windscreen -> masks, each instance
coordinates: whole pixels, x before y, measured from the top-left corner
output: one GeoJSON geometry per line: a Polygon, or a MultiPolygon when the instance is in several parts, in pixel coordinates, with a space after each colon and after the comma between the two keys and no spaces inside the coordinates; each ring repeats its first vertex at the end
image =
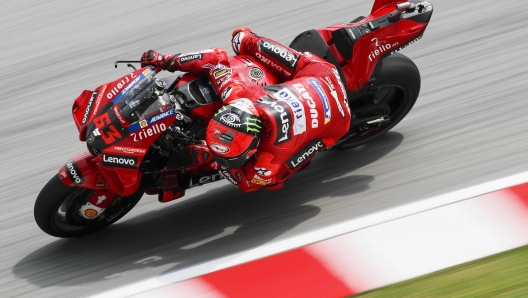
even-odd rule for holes
{"type": "Polygon", "coordinates": [[[152,116],[168,110],[173,107],[168,95],[165,92],[165,84],[162,80],[155,77],[155,72],[151,75],[146,75],[119,99],[119,106],[124,116],[130,124],[140,121],[152,116]]]}

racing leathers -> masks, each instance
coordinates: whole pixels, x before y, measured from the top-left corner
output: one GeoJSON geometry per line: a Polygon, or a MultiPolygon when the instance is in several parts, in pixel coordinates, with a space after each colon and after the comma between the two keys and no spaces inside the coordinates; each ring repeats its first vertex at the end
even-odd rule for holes
{"type": "MultiPolygon", "coordinates": [[[[250,99],[262,120],[262,130],[255,157],[239,168],[225,168],[219,169],[226,179],[244,191],[252,191],[264,186],[269,189],[277,189],[282,187],[284,181],[300,170],[305,168],[317,153],[335,145],[349,130],[351,116],[349,111],[345,88],[334,65],[310,53],[301,53],[270,39],[257,36],[245,27],[233,31],[232,47],[236,54],[253,56],[267,66],[283,83],[264,87],[250,99]]],[[[184,71],[208,76],[226,105],[244,96],[244,84],[236,70],[230,67],[226,51],[218,47],[191,53],[167,55],[163,56],[152,50],[144,53],[142,57],[142,65],[154,65],[158,71],[162,69],[170,71],[184,71]]],[[[212,137],[208,131],[208,140],[212,137]]]]}

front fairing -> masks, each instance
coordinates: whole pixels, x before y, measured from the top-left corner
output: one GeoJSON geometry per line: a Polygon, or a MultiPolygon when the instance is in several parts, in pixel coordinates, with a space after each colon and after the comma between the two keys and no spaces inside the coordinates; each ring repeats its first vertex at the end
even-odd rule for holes
{"type": "Polygon", "coordinates": [[[138,70],[102,87],[106,89],[102,97],[101,107],[89,123],[86,135],[86,140],[88,148],[93,155],[98,157],[102,165],[111,167],[136,170],[153,142],[174,122],[177,113],[173,103],[163,91],[151,93],[156,84],[156,73],[148,68],[138,70]]]}

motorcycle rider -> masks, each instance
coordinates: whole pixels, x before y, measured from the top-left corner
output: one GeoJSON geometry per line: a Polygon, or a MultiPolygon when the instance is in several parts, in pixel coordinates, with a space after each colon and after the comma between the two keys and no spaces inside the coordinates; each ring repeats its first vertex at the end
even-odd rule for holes
{"type": "Polygon", "coordinates": [[[208,125],[206,135],[207,144],[192,145],[187,148],[195,164],[211,163],[214,159],[221,166],[220,170],[227,180],[246,192],[256,190],[264,185],[268,189],[277,189],[283,187],[283,182],[299,171],[307,167],[311,159],[316,153],[333,146],[348,132],[351,118],[344,86],[334,65],[310,53],[300,53],[271,39],[257,36],[247,28],[239,28],[232,33],[232,48],[237,55],[251,55],[267,66],[283,83],[264,87],[251,98],[246,98],[244,91],[245,84],[236,70],[230,67],[226,50],[215,48],[184,54],[162,55],[152,49],[141,56],[141,66],[153,66],[156,70],[183,71],[208,76],[225,104],[215,115],[208,125]]]}

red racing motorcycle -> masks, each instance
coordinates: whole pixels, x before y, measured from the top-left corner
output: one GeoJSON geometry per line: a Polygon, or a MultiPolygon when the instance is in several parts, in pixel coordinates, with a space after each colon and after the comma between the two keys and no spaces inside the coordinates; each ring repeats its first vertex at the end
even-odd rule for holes
{"type": "MultiPolygon", "coordinates": [[[[93,90],[86,90],[77,97],[72,108],[73,117],[79,132],[79,140],[87,143],[87,149],[69,160],[43,188],[36,199],[34,214],[37,224],[44,232],[57,237],[77,237],[100,230],[117,221],[132,209],[145,193],[158,196],[159,202],[168,202],[181,197],[186,189],[223,179],[234,180],[227,172],[217,171],[207,165],[195,166],[185,147],[205,139],[205,129],[216,111],[222,106],[222,101],[207,78],[191,74],[186,74],[159,79],[151,68],[134,69],[134,71],[114,81],[102,85],[93,90]]],[[[420,75],[415,63],[397,52],[422,38],[433,12],[433,6],[425,1],[376,0],[370,15],[358,18],[347,24],[339,24],[316,30],[308,30],[295,38],[289,47],[320,56],[336,66],[347,93],[352,118],[350,130],[335,147],[358,146],[374,139],[388,131],[401,121],[414,105],[420,90],[420,75]]],[[[266,58],[239,55],[230,58],[230,65],[236,69],[247,86],[244,97],[251,98],[263,87],[279,83],[278,77],[266,69],[279,66],[266,58]]],[[[138,61],[117,61],[127,63],[138,61]]]]}

